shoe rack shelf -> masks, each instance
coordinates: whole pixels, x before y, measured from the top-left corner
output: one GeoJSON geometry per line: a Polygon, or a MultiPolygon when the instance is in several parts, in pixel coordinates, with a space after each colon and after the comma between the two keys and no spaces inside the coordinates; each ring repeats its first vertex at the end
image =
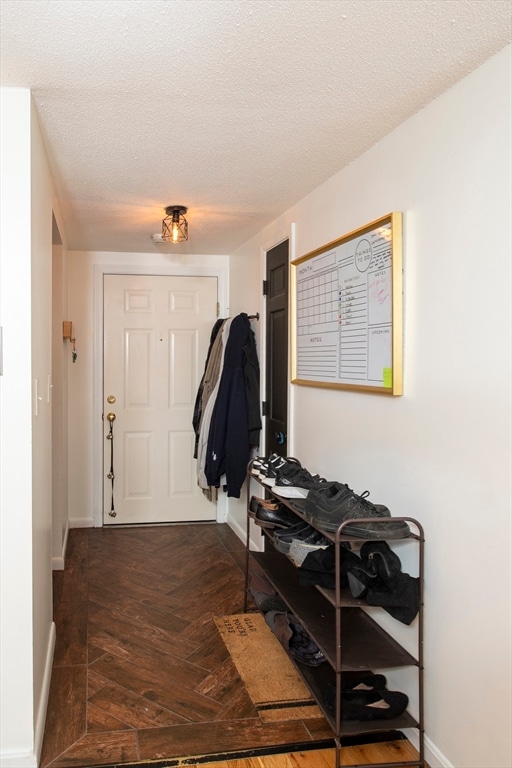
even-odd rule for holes
{"type": "MultiPolygon", "coordinates": [[[[343,535],[344,522],[334,534],[319,529],[324,537],[332,541],[338,551],[336,557],[335,589],[328,589],[318,586],[300,584],[299,570],[287,556],[273,548],[271,530],[262,527],[265,538],[265,550],[261,552],[250,551],[250,514],[251,482],[259,482],[251,471],[251,462],[248,467],[247,490],[247,526],[244,611],[248,610],[250,566],[253,562],[269,582],[325,656],[327,662],[315,667],[309,666],[290,656],[333,730],[337,768],[341,766],[342,738],[360,735],[414,728],[419,732],[419,758],[415,761],[395,762],[391,765],[416,766],[424,767],[423,688],[423,553],[424,538],[422,526],[414,518],[391,518],[412,523],[417,533],[412,530],[409,538],[417,541],[420,584],[420,605],[418,615],[410,631],[416,631],[417,653],[411,654],[364,611],[367,603],[352,596],[349,589],[340,588],[339,567],[339,548],[343,542],[361,543],[360,539],[343,535]],[[341,674],[390,669],[399,667],[416,667],[418,683],[418,718],[414,718],[407,710],[396,718],[368,721],[341,720],[341,674]],[[335,686],[336,710],[332,713],[325,705],[325,691],[328,685],[335,686]]],[[[300,519],[315,528],[315,524],[304,516],[299,501],[280,497],[272,492],[272,488],[262,485],[267,494],[280,502],[300,519]]],[[[372,768],[385,767],[392,763],[373,764],[372,768]]]]}

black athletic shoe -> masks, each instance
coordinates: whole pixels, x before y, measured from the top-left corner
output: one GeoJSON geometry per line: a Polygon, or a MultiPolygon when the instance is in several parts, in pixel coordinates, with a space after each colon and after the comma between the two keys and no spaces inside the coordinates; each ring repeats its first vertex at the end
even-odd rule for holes
{"type": "Polygon", "coordinates": [[[398,539],[407,537],[410,533],[409,525],[402,521],[394,521],[384,522],[383,518],[391,518],[389,510],[384,505],[375,505],[367,500],[367,490],[361,495],[356,494],[346,485],[335,483],[328,483],[325,487],[311,491],[307,496],[304,514],[319,529],[331,532],[335,532],[343,521],[352,521],[342,529],[344,535],[370,539],[398,539]],[[357,521],[368,518],[374,518],[370,521],[362,522],[357,521]]]}
{"type": "Polygon", "coordinates": [[[262,467],[259,472],[260,482],[265,485],[270,486],[274,485],[279,472],[284,469],[284,467],[291,465],[300,468],[300,462],[293,458],[284,458],[279,456],[274,459],[270,459],[267,465],[262,467]]]}
{"type": "Polygon", "coordinates": [[[278,471],[273,490],[276,494],[284,498],[306,498],[310,490],[318,488],[328,481],[318,475],[313,475],[306,469],[299,466],[290,465],[284,467],[278,471]]]}
{"type": "Polygon", "coordinates": [[[253,461],[251,466],[251,470],[252,474],[258,477],[267,470],[271,463],[280,462],[285,460],[281,457],[276,454],[272,454],[267,457],[256,457],[253,461]]]}

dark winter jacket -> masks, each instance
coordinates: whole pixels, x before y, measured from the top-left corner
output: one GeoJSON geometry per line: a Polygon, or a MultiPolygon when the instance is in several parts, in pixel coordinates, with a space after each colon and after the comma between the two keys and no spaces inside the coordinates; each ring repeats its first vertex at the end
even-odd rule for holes
{"type": "Polygon", "coordinates": [[[250,324],[247,314],[242,313],[232,320],[225,352],[223,368],[209,430],[205,472],[208,486],[220,487],[221,477],[226,474],[227,496],[239,498],[241,487],[244,482],[249,455],[249,441],[246,392],[243,366],[244,360],[244,348],[249,342],[250,324]]]}

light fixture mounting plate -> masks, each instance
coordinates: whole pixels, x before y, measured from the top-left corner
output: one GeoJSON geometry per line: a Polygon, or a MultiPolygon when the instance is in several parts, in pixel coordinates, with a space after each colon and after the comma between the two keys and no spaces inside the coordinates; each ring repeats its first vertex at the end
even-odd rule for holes
{"type": "Polygon", "coordinates": [[[169,216],[176,212],[180,215],[184,215],[187,211],[188,210],[186,206],[180,205],[170,205],[165,208],[165,212],[167,216],[169,216]]]}

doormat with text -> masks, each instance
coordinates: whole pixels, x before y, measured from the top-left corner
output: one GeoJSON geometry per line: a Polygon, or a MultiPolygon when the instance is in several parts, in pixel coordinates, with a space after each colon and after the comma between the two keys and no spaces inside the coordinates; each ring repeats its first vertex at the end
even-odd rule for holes
{"type": "Polygon", "coordinates": [[[226,616],[215,619],[216,626],[230,654],[231,658],[262,721],[267,722],[275,722],[285,720],[298,720],[323,717],[310,692],[279,641],[273,634],[261,614],[251,613],[226,616]]]}

